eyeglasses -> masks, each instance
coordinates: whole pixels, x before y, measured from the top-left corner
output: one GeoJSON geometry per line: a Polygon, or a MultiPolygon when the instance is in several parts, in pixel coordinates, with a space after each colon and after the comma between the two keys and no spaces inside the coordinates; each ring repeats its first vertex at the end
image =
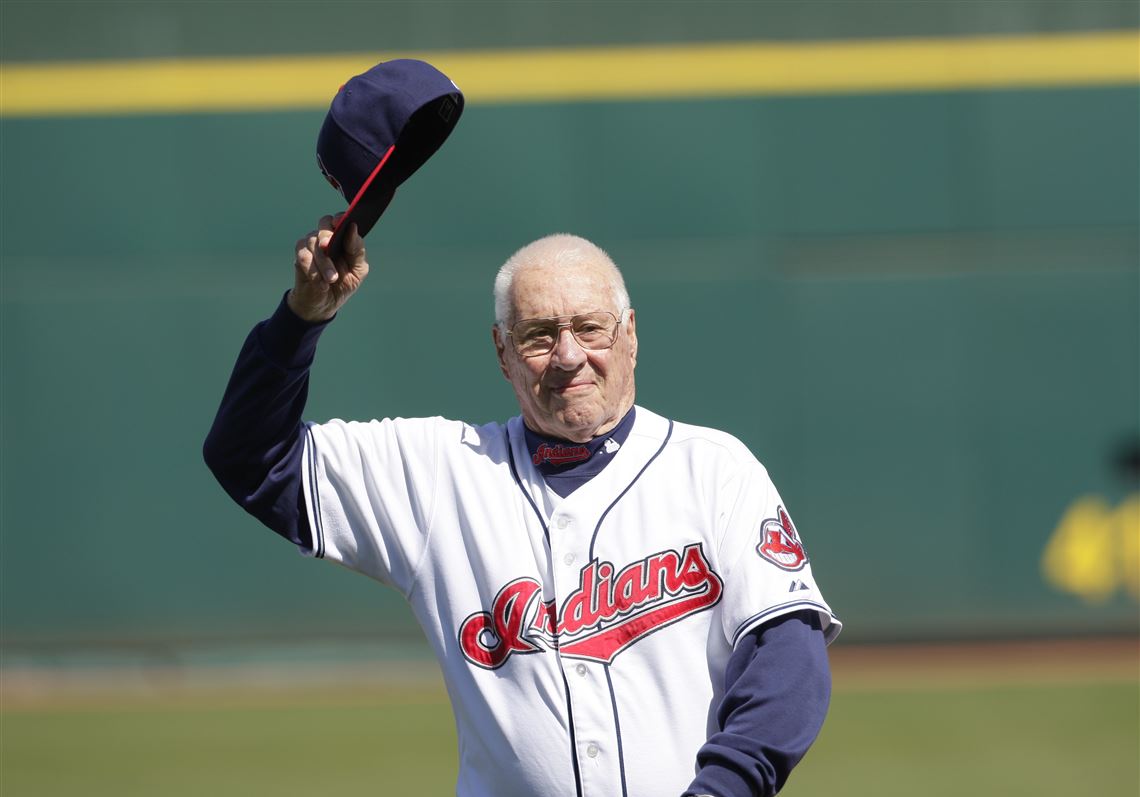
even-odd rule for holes
{"type": "Polygon", "coordinates": [[[506,334],[511,336],[516,351],[523,357],[533,357],[547,354],[553,350],[563,328],[569,328],[574,338],[582,348],[590,350],[604,350],[612,347],[616,339],[617,329],[621,322],[618,317],[608,311],[598,311],[571,316],[519,320],[506,334]]]}

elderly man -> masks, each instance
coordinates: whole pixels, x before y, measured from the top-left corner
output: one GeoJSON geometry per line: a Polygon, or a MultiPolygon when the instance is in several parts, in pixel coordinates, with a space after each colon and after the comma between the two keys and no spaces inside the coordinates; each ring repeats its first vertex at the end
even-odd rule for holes
{"type": "Polygon", "coordinates": [[[463,797],[658,797],[683,794],[728,797],[776,794],[815,738],[828,708],[830,680],[825,647],[840,627],[815,585],[802,542],[765,470],[739,441],[723,432],[674,422],[635,405],[636,321],[620,272],[602,250],[581,238],[558,234],[527,245],[508,260],[496,277],[493,340],[500,368],[515,392],[522,416],[481,426],[436,418],[305,424],[301,419],[318,336],[369,273],[363,242],[352,227],[341,259],[333,263],[324,251],[336,218],[327,217],[296,245],[294,286],[272,317],[255,327],[244,345],[205,447],[206,460],[230,496],[266,524],[310,554],[356,569],[400,591],[408,600],[440,662],[456,718],[460,763],[457,793],[463,797]]]}

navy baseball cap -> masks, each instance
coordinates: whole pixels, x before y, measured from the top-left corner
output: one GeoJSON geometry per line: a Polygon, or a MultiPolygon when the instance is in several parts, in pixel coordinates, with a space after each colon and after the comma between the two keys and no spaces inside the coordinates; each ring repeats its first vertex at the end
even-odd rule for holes
{"type": "Polygon", "coordinates": [[[362,236],[368,233],[390,203],[398,186],[404,182],[439,149],[459,120],[464,104],[464,97],[453,81],[427,62],[410,59],[397,59],[381,63],[345,83],[334,97],[319,134],[317,144],[318,167],[350,205],[334,231],[328,250],[331,257],[339,253],[349,226],[354,222],[362,236]]]}

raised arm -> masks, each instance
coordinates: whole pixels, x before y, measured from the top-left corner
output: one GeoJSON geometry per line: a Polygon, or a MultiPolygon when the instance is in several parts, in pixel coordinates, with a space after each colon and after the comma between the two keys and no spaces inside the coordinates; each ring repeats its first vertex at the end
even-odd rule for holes
{"type": "Polygon", "coordinates": [[[294,254],[294,285],[271,317],[255,326],[243,345],[203,448],[204,461],[233,500],[280,535],[307,549],[311,549],[311,537],[301,493],[301,463],[304,446],[303,413],[308,391],[309,374],[320,333],[361,284],[369,271],[362,239],[352,227],[342,257],[335,263],[326,256],[323,248],[331,237],[336,217],[324,216],[316,229],[297,241],[294,254]]]}

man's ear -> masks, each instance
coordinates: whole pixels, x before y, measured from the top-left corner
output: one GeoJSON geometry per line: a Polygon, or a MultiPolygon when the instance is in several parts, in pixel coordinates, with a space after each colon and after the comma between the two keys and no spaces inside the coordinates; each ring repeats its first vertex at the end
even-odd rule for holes
{"type": "Polygon", "coordinates": [[[493,324],[491,329],[493,342],[495,347],[498,361],[502,375],[510,382],[510,378],[505,359],[506,345],[502,332],[497,324],[493,324]]]}
{"type": "Polygon", "coordinates": [[[626,326],[628,327],[628,331],[631,354],[633,361],[636,366],[638,346],[636,331],[635,312],[631,307],[627,312],[626,326]]]}

